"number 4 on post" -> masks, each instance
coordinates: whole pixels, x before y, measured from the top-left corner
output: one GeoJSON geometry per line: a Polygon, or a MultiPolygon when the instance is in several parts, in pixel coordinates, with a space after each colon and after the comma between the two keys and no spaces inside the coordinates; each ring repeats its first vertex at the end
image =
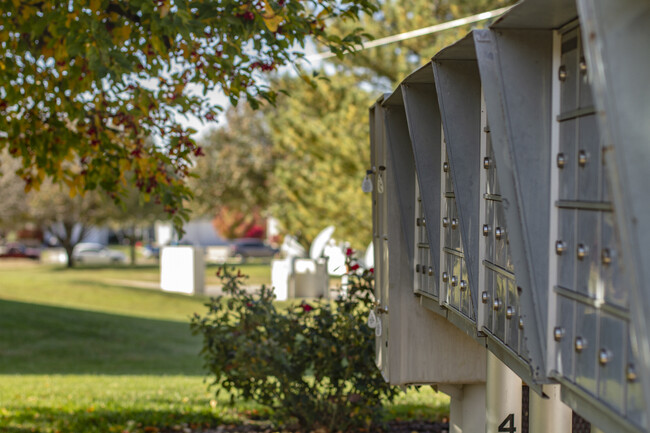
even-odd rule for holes
{"type": "Polygon", "coordinates": [[[498,431],[499,433],[503,432],[508,433],[515,433],[516,431],[514,414],[509,414],[503,421],[499,426],[498,431]]]}

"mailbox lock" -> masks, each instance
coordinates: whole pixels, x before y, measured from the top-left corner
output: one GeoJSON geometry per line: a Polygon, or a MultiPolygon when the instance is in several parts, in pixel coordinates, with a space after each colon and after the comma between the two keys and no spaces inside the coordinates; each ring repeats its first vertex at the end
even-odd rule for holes
{"type": "Polygon", "coordinates": [[[418,264],[416,264],[415,269],[416,273],[419,273],[420,271],[420,265],[418,264]]]}
{"type": "Polygon", "coordinates": [[[566,163],[566,159],[564,153],[558,153],[556,159],[557,167],[561,169],[564,168],[564,167],[566,163]]]}
{"type": "Polygon", "coordinates": [[[489,299],[489,295],[487,291],[483,291],[481,295],[481,299],[484,304],[488,303],[489,299]]]}
{"type": "Polygon", "coordinates": [[[483,168],[487,170],[488,169],[490,168],[491,164],[491,159],[488,157],[484,157],[483,162],[483,168]]]}
{"type": "Polygon", "coordinates": [[[588,253],[588,247],[583,244],[579,244],[577,248],[577,258],[580,260],[584,260],[588,253]]]}
{"type": "Polygon", "coordinates": [[[500,227],[496,227],[495,232],[495,238],[498,240],[500,240],[503,236],[505,232],[505,230],[500,227]]]}
{"type": "Polygon", "coordinates": [[[495,298],[495,299],[493,303],[493,308],[496,312],[497,311],[501,308],[502,305],[502,301],[498,298],[495,298]]]}
{"type": "Polygon", "coordinates": [[[602,254],[601,257],[603,265],[610,265],[612,260],[611,253],[611,251],[607,248],[606,248],[602,250],[602,254]]]}
{"type": "Polygon", "coordinates": [[[421,218],[421,224],[424,228],[426,225],[426,220],[423,216],[423,218],[421,218]]]}
{"type": "Polygon", "coordinates": [[[524,323],[523,318],[520,317],[519,320],[519,329],[523,329],[524,327],[524,323]]]}
{"type": "Polygon", "coordinates": [[[560,240],[558,240],[557,242],[556,240],[555,246],[556,254],[558,255],[562,255],[566,248],[566,246],[564,242],[560,240]]]}
{"type": "Polygon", "coordinates": [[[456,276],[452,276],[451,279],[451,285],[455,287],[458,283],[458,278],[456,276]]]}
{"type": "Polygon", "coordinates": [[[636,370],[634,364],[631,363],[627,365],[626,372],[626,379],[630,382],[635,382],[637,379],[637,375],[636,370]]]}
{"type": "Polygon", "coordinates": [[[586,347],[587,345],[586,340],[585,340],[581,337],[576,337],[575,340],[575,351],[579,353],[583,351],[586,347]]]}
{"type": "Polygon", "coordinates": [[[514,315],[515,312],[514,307],[510,306],[509,305],[506,309],[506,319],[511,320],[514,315]]]}
{"type": "Polygon", "coordinates": [[[559,68],[558,73],[558,79],[561,81],[565,81],[567,77],[567,71],[565,66],[563,65],[562,64],[559,68]]]}
{"type": "Polygon", "coordinates": [[[465,280],[461,280],[460,283],[460,289],[461,291],[465,291],[467,288],[467,282],[465,280]]]}
{"type": "Polygon", "coordinates": [[[433,269],[434,268],[430,267],[428,269],[428,274],[429,276],[433,276],[433,269]]]}
{"type": "Polygon", "coordinates": [[[449,170],[449,166],[448,162],[444,162],[443,165],[443,170],[444,172],[448,172],[449,170]]]}
{"type": "Polygon", "coordinates": [[[451,222],[451,228],[455,230],[458,226],[458,220],[457,218],[453,218],[451,222]]]}
{"type": "Polygon", "coordinates": [[[584,167],[587,163],[588,157],[587,152],[583,150],[580,150],[578,154],[578,163],[580,167],[584,167]]]}
{"type": "Polygon", "coordinates": [[[449,224],[449,218],[447,217],[443,217],[442,221],[443,227],[447,227],[449,224]]]}
{"type": "Polygon", "coordinates": [[[488,236],[491,229],[489,225],[488,224],[484,224],[482,230],[484,238],[488,236]]]}
{"type": "Polygon", "coordinates": [[[611,360],[612,355],[610,351],[608,349],[604,348],[600,350],[599,355],[599,363],[603,366],[607,365],[611,360]]]}
{"type": "Polygon", "coordinates": [[[426,267],[425,265],[422,265],[421,270],[423,275],[426,275],[427,272],[426,267]]]}
{"type": "Polygon", "coordinates": [[[554,330],[554,338],[557,342],[561,341],[565,334],[565,332],[564,328],[560,327],[555,327],[554,330]]]}
{"type": "Polygon", "coordinates": [[[582,73],[586,73],[587,69],[587,65],[584,57],[581,57],[579,63],[579,68],[581,72],[582,73]]]}
{"type": "Polygon", "coordinates": [[[442,275],[442,281],[446,283],[448,280],[448,274],[447,272],[443,272],[442,275]]]}

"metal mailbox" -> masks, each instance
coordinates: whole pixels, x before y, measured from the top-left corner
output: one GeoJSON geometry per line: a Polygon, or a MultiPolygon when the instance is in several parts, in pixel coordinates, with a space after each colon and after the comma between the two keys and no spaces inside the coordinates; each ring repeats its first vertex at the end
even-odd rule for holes
{"type": "Polygon", "coordinates": [[[486,354],[484,348],[451,324],[442,316],[421,305],[422,300],[412,295],[416,277],[429,275],[414,272],[417,245],[414,241],[417,227],[416,215],[415,160],[407,125],[402,95],[400,91],[383,97],[370,109],[370,121],[373,126],[371,136],[371,150],[373,181],[373,222],[376,270],[375,283],[377,306],[373,313],[375,324],[377,363],[387,381],[396,384],[480,384],[485,382],[486,368],[486,354]],[[399,320],[389,320],[396,316],[399,320]]]}
{"type": "MultiPolygon", "coordinates": [[[[574,413],[574,431],[588,421],[601,431],[647,432],[650,407],[650,326],[645,314],[650,308],[647,284],[650,279],[650,202],[645,193],[650,165],[650,56],[645,54],[650,43],[650,5],[644,0],[622,0],[616,3],[601,0],[563,0],[523,0],[485,30],[477,30],[437,54],[432,61],[407,77],[393,93],[384,97],[372,108],[375,224],[381,229],[374,237],[385,244],[376,251],[377,291],[383,309],[390,303],[391,323],[388,331],[388,315],[381,312],[384,330],[379,364],[392,370],[394,345],[412,357],[408,361],[413,368],[426,363],[418,377],[428,383],[447,383],[423,354],[427,349],[408,345],[410,331],[422,346],[445,328],[438,321],[449,325],[467,341],[484,346],[541,397],[552,386],[574,413]],[[379,188],[386,190],[383,198],[377,196],[379,188]]],[[[403,383],[407,375],[400,371],[392,382],[403,383]]]]}

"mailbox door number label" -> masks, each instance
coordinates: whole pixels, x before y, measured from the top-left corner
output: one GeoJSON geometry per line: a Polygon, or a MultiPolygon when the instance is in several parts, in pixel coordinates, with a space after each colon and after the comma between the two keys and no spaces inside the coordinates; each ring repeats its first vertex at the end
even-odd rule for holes
{"type": "Polygon", "coordinates": [[[498,431],[499,433],[503,432],[508,433],[515,433],[516,431],[514,414],[509,414],[498,427],[498,431]]]}

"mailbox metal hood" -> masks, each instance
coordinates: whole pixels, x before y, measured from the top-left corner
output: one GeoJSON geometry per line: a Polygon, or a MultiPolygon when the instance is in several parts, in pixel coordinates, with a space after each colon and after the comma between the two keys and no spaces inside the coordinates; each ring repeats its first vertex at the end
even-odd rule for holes
{"type": "Polygon", "coordinates": [[[525,0],[512,7],[508,12],[503,15],[493,24],[489,27],[496,29],[553,29],[558,28],[569,22],[577,17],[577,12],[576,5],[574,0],[525,0]]]}
{"type": "Polygon", "coordinates": [[[443,49],[433,57],[434,62],[445,60],[476,60],[476,54],[474,44],[474,39],[471,31],[468,35],[451,45],[443,49]]]}
{"type": "Polygon", "coordinates": [[[548,278],[548,243],[550,203],[546,198],[550,195],[551,101],[552,37],[551,31],[505,30],[499,32],[481,30],[474,32],[479,66],[497,166],[497,173],[502,196],[506,199],[504,205],[517,284],[521,291],[521,306],[525,340],[530,353],[529,359],[535,380],[546,382],[545,362],[547,319],[546,315],[548,278]]]}
{"type": "Polygon", "coordinates": [[[402,84],[434,84],[433,70],[431,62],[429,62],[422,66],[413,72],[402,81],[402,84]]]}
{"type": "Polygon", "coordinates": [[[473,36],[470,34],[455,44],[446,48],[434,57],[434,75],[444,134],[447,145],[447,154],[450,160],[450,168],[454,186],[455,200],[458,208],[460,231],[467,265],[472,305],[472,315],[475,322],[478,315],[478,259],[477,255],[479,230],[479,177],[478,162],[480,158],[481,112],[481,85],[474,47],[473,36]]]}

